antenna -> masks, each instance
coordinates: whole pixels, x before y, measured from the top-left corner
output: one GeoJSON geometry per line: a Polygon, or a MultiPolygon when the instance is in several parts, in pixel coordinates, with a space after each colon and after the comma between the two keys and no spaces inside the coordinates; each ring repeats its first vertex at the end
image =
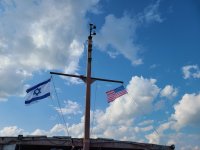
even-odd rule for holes
{"type": "Polygon", "coordinates": [[[95,35],[96,35],[95,28],[96,30],[96,25],[90,23],[89,26],[90,24],[90,36],[95,35]]]}

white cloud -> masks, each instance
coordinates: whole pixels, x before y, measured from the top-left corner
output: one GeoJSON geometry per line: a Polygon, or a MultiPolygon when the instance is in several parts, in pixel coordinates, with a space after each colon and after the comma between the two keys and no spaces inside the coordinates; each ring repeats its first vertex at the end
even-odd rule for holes
{"type": "Polygon", "coordinates": [[[37,129],[30,134],[31,135],[48,135],[48,132],[44,131],[46,130],[37,129]]]}
{"type": "MultiPolygon", "coordinates": [[[[79,68],[79,60],[83,52],[83,44],[87,35],[86,24],[86,13],[89,12],[99,13],[98,4],[99,0],[89,0],[85,2],[80,0],[76,1],[62,1],[58,3],[52,0],[47,2],[38,0],[34,1],[25,1],[27,2],[13,0],[12,2],[10,1],[3,0],[1,4],[2,10],[0,20],[0,76],[2,80],[0,80],[0,99],[4,100],[11,95],[20,95],[24,88],[24,83],[29,79],[30,79],[35,72],[43,70],[53,70],[51,69],[61,70],[67,73],[76,73],[79,68]]],[[[137,55],[141,52],[141,46],[135,43],[136,31],[139,26],[140,21],[135,17],[131,17],[125,13],[120,19],[111,14],[105,18],[105,22],[96,37],[97,39],[97,45],[103,50],[111,48],[108,52],[112,57],[116,57],[116,55],[121,54],[126,58],[130,60],[135,66],[143,63],[142,59],[137,55]]],[[[149,6],[145,10],[143,16],[148,16],[149,20],[153,20],[159,22],[160,18],[158,13],[159,1],[149,6]]]]}
{"type": "MultiPolygon", "coordinates": [[[[110,104],[105,111],[101,110],[97,110],[94,112],[91,111],[91,118],[93,118],[91,125],[91,137],[100,137],[111,138],[115,137],[115,139],[128,140],[138,140],[136,137],[137,134],[148,132],[153,129],[153,120],[147,120],[140,124],[140,126],[136,126],[134,123],[135,116],[136,117],[150,113],[153,111],[153,102],[159,93],[160,89],[157,87],[155,79],[146,79],[142,77],[134,76],[130,81],[126,89],[129,93],[119,98],[110,104]],[[119,132],[112,132],[116,130],[119,132]]],[[[42,135],[46,132],[46,134],[51,135],[55,134],[59,135],[63,135],[63,134],[67,135],[67,130],[64,125],[56,124],[50,131],[45,131],[37,129],[31,134],[42,134],[42,135]]],[[[71,136],[74,137],[83,137],[84,115],[81,119],[80,123],[69,125],[68,129],[71,136]]],[[[78,103],[70,101],[66,101],[66,106],[63,110],[63,113],[65,109],[67,111],[64,113],[76,113],[80,108],[78,103]],[[77,111],[74,110],[77,109],[77,111]]]]}
{"type": "Polygon", "coordinates": [[[154,129],[155,128],[151,125],[144,127],[139,127],[141,128],[137,127],[137,132],[146,132],[154,129]]]}
{"type": "MultiPolygon", "coordinates": [[[[101,110],[96,110],[95,112],[91,112],[91,118],[95,117],[94,118],[94,122],[91,133],[91,137],[97,137],[112,138],[122,140],[130,140],[135,141],[146,142],[143,137],[144,136],[150,143],[165,144],[167,143],[167,145],[175,144],[177,149],[198,149],[200,146],[198,142],[200,139],[200,135],[178,133],[173,129],[181,128],[189,124],[199,126],[200,120],[199,114],[200,112],[200,94],[185,94],[178,104],[174,106],[175,110],[168,122],[163,123],[158,126],[155,131],[154,125],[155,121],[151,120],[146,120],[140,123],[135,124],[134,120],[136,116],[139,117],[143,115],[151,113],[153,110],[153,102],[155,98],[156,98],[160,91],[159,87],[156,84],[156,79],[146,79],[142,77],[134,76],[130,81],[126,88],[129,94],[119,98],[110,104],[105,111],[101,110]],[[174,132],[166,132],[170,130],[174,132]],[[188,139],[186,140],[180,140],[178,139],[188,139]]],[[[69,136],[83,138],[84,117],[83,115],[80,122],[76,124],[72,124],[68,126],[68,130],[63,124],[55,124],[51,129],[47,130],[37,129],[32,132],[26,132],[22,129],[15,126],[11,127],[6,127],[0,130],[0,135],[16,135],[21,134],[44,135],[52,136],[55,135],[68,135],[69,130],[69,136]]]]}
{"type": "Polygon", "coordinates": [[[48,131],[49,130],[44,130],[38,129],[34,130],[31,134],[30,132],[30,135],[40,135],[55,136],[55,135],[60,136],[71,136],[77,138],[82,138],[83,136],[83,123],[77,123],[79,124],[74,124],[68,127],[62,124],[56,124],[48,131]]]}
{"type": "Polygon", "coordinates": [[[165,88],[161,90],[160,95],[161,97],[165,97],[171,99],[175,97],[175,95],[176,97],[178,93],[178,89],[173,87],[172,85],[167,85],[164,87],[165,88]]]}
{"type": "MultiPolygon", "coordinates": [[[[82,117],[80,123],[70,125],[69,127],[68,123],[66,126],[62,124],[56,124],[48,131],[41,131],[39,132],[44,133],[46,132],[46,135],[52,136],[57,135],[63,135],[71,136],[77,138],[82,138],[83,136],[84,119],[84,118],[85,117],[82,117]],[[69,132],[69,135],[68,134],[69,132]]],[[[33,131],[35,132],[38,130],[33,131]]]]}
{"type": "Polygon", "coordinates": [[[25,70],[24,70],[19,67],[15,66],[16,65],[14,61],[10,60],[8,57],[0,55],[0,79],[1,77],[0,84],[0,90],[1,88],[0,94],[0,98],[6,100],[6,97],[16,94],[21,95],[25,87],[26,86],[22,86],[25,79],[30,78],[32,75],[25,70]],[[13,77],[14,74],[14,79],[13,77]]]}
{"type": "Polygon", "coordinates": [[[123,120],[131,119],[138,114],[142,114],[150,112],[152,109],[152,103],[154,99],[157,95],[159,91],[159,89],[155,84],[156,80],[154,79],[146,79],[142,77],[134,76],[131,80],[127,86],[127,88],[128,94],[121,97],[117,100],[110,104],[110,105],[106,110],[104,115],[100,118],[99,119],[100,122],[105,122],[104,120],[108,120],[106,122],[109,123],[113,124],[121,122],[125,121],[123,120]]]}
{"type": "MultiPolygon", "coordinates": [[[[132,78],[127,87],[128,95],[124,95],[123,97],[119,98],[110,104],[108,108],[105,111],[101,110],[96,110],[95,112],[91,112],[91,118],[93,118],[91,125],[91,137],[100,137],[111,138],[115,137],[115,139],[128,140],[138,140],[135,136],[141,132],[147,132],[153,129],[152,120],[147,120],[149,121],[144,122],[142,126],[138,127],[134,124],[134,117],[150,113],[153,109],[153,101],[158,94],[160,89],[156,85],[156,79],[147,79],[140,77],[136,76],[132,78]],[[116,130],[119,132],[112,132],[116,130]]],[[[80,123],[69,125],[68,129],[71,136],[76,137],[83,137],[84,115],[81,119],[80,123]]],[[[50,130],[50,134],[54,133],[63,134],[63,133],[67,134],[66,129],[62,126],[59,125],[50,130]]],[[[44,133],[43,130],[39,132],[44,133]]]]}
{"type": "Polygon", "coordinates": [[[200,140],[200,136],[198,135],[188,134],[184,134],[180,133],[180,129],[182,129],[187,126],[194,126],[198,128],[199,128],[200,123],[200,119],[199,115],[200,111],[200,94],[185,94],[182,98],[178,103],[174,105],[175,112],[171,116],[167,122],[163,123],[153,132],[145,136],[148,140],[150,143],[165,144],[167,143],[168,145],[172,144],[176,144],[177,149],[188,149],[192,150],[196,148],[198,149],[200,145],[196,142],[200,140]],[[168,130],[172,131],[174,132],[165,132],[168,130]],[[180,139],[188,139],[186,140],[178,140],[180,139]]]}
{"type": "Polygon", "coordinates": [[[153,143],[157,144],[161,143],[161,139],[162,139],[164,135],[164,131],[170,128],[172,123],[171,122],[168,122],[161,124],[158,128],[154,130],[155,131],[150,134],[145,136],[146,138],[147,140],[148,138],[149,143],[153,143]]]}
{"type": "Polygon", "coordinates": [[[149,134],[152,136],[146,136],[151,139],[150,140],[151,142],[154,141],[154,143],[172,145],[172,144],[175,145],[175,149],[182,150],[195,150],[195,149],[199,150],[200,146],[199,139],[200,141],[200,136],[197,134],[179,133],[175,132],[166,134],[163,132],[168,129],[166,127],[159,136],[155,133],[149,134]],[[155,142],[156,141],[158,142],[155,142]]]}
{"type": "Polygon", "coordinates": [[[83,137],[83,133],[84,129],[83,131],[84,123],[82,120],[80,123],[71,125],[69,128],[69,132],[71,136],[72,135],[74,137],[82,138],[83,137]]]}
{"type": "Polygon", "coordinates": [[[0,2],[2,8],[0,20],[0,78],[1,76],[0,85],[0,98],[5,99],[11,95],[18,95],[22,93],[25,81],[31,77],[37,71],[52,69],[62,70],[68,73],[74,73],[78,71],[79,67],[79,60],[83,52],[83,43],[87,34],[86,29],[87,22],[86,21],[85,16],[88,11],[94,11],[90,8],[96,8],[97,0],[89,0],[85,2],[79,0],[77,1],[60,1],[59,3],[53,0],[45,1],[35,0],[37,1],[16,1],[18,0],[8,1],[4,0],[0,2]]]}
{"type": "MultiPolygon", "coordinates": [[[[159,126],[157,130],[159,133],[159,135],[155,132],[148,135],[145,137],[150,140],[148,141],[151,143],[165,144],[170,145],[175,144],[176,149],[185,150],[199,150],[200,146],[199,142],[200,138],[200,135],[196,134],[173,133],[165,134],[164,135],[164,131],[170,128],[171,124],[169,123],[164,123],[159,126]]],[[[65,126],[61,124],[55,124],[51,129],[47,130],[45,130],[37,129],[32,132],[28,132],[16,126],[3,127],[5,128],[1,129],[0,130],[0,136],[16,136],[20,134],[23,134],[24,136],[29,135],[43,135],[52,136],[59,135],[57,136],[68,135],[67,130],[65,126]]],[[[117,129],[118,132],[112,132],[117,130],[116,129],[115,127],[107,127],[109,128],[105,133],[108,137],[112,137],[111,136],[116,138],[121,137],[121,140],[130,140],[140,142],[144,142],[143,140],[139,140],[136,136],[135,138],[137,132],[142,132],[149,131],[148,128],[142,128],[135,127],[135,128],[127,126],[122,126],[118,128],[117,129]]],[[[70,136],[78,138],[82,138],[83,136],[83,118],[82,118],[80,123],[75,125],[71,125],[68,129],[70,133],[70,136]]],[[[97,135],[94,137],[101,137],[103,136],[97,135]]],[[[150,131],[152,127],[149,127],[150,131]]]]}
{"type": "Polygon", "coordinates": [[[4,127],[4,128],[0,130],[0,136],[16,136],[23,133],[25,131],[23,129],[19,128],[16,126],[10,126],[8,127],[4,127]]]}
{"type": "Polygon", "coordinates": [[[109,14],[105,19],[105,23],[104,24],[95,38],[97,39],[95,43],[100,49],[105,51],[114,59],[117,55],[122,54],[123,56],[131,61],[133,65],[138,65],[143,64],[143,60],[139,57],[139,53],[143,52],[142,51],[142,46],[136,43],[136,32],[140,26],[144,24],[148,24],[152,22],[157,22],[161,23],[163,20],[160,16],[158,9],[160,4],[160,0],[155,3],[150,5],[145,8],[144,12],[134,17],[132,17],[125,13],[121,18],[116,18],[113,14],[109,14]]]}
{"type": "Polygon", "coordinates": [[[142,63],[142,61],[138,58],[137,54],[139,50],[139,46],[135,44],[134,43],[134,36],[137,26],[137,24],[135,20],[131,18],[126,14],[124,14],[124,16],[120,18],[116,18],[114,15],[110,14],[105,18],[105,22],[100,31],[96,36],[95,38],[97,39],[95,43],[96,43],[98,47],[102,50],[108,50],[109,54],[117,54],[119,53],[123,55],[128,59],[134,63],[134,61],[139,62],[136,64],[142,63]],[[139,59],[140,61],[137,60],[139,59]],[[116,25],[117,23],[117,27],[116,25]]]}
{"type": "Polygon", "coordinates": [[[52,135],[58,134],[59,135],[67,135],[68,134],[68,130],[66,126],[62,124],[57,124],[52,127],[54,128],[51,128],[50,133],[52,135]]]}
{"type": "Polygon", "coordinates": [[[152,4],[145,8],[144,13],[139,15],[140,16],[140,20],[143,22],[149,23],[156,22],[161,23],[163,22],[163,18],[162,18],[160,13],[159,12],[160,0],[157,0],[156,3],[152,4]]]}
{"type": "Polygon", "coordinates": [[[152,103],[154,99],[155,99],[159,92],[159,88],[155,85],[156,81],[155,79],[146,79],[142,77],[134,76],[131,80],[127,86],[127,88],[126,88],[128,92],[129,93],[119,98],[110,104],[110,106],[104,111],[98,111],[96,115],[97,120],[96,118],[94,131],[93,133],[97,136],[110,138],[114,137],[117,139],[130,139],[134,140],[136,136],[133,136],[133,133],[135,133],[139,131],[143,131],[144,132],[152,129],[152,126],[134,127],[134,118],[143,114],[143,115],[149,113],[153,110],[153,107],[152,103]],[[116,133],[113,133],[114,130],[118,130],[119,128],[123,129],[116,133]],[[104,122],[103,124],[101,123],[104,122]]]}
{"type": "Polygon", "coordinates": [[[146,120],[144,121],[139,123],[138,125],[140,126],[144,126],[149,125],[154,123],[154,120],[146,120]]]}
{"type": "Polygon", "coordinates": [[[81,112],[81,106],[76,102],[69,100],[65,101],[64,100],[65,106],[66,107],[59,109],[61,108],[56,107],[56,109],[60,114],[62,112],[63,115],[67,115],[72,114],[74,115],[82,113],[81,112]]]}
{"type": "Polygon", "coordinates": [[[183,77],[184,79],[195,78],[200,78],[200,70],[198,65],[186,65],[188,66],[184,66],[182,67],[183,77]]]}
{"type": "MultiPolygon", "coordinates": [[[[128,92],[131,93],[134,98],[133,100],[130,95],[125,95],[111,103],[105,111],[101,110],[96,110],[95,112],[91,112],[91,119],[94,115],[94,125],[91,132],[91,137],[96,138],[98,137],[113,138],[121,140],[128,140],[145,142],[147,141],[141,139],[141,134],[145,136],[149,143],[164,144],[170,145],[175,144],[177,149],[198,149],[200,146],[198,142],[200,139],[200,135],[177,133],[174,129],[179,129],[183,127],[188,124],[196,125],[198,127],[200,122],[200,118],[198,114],[200,113],[200,94],[185,94],[178,104],[175,105],[175,113],[171,117],[169,121],[161,124],[155,129],[153,120],[146,120],[138,124],[138,127],[134,122],[134,118],[143,115],[152,111],[152,105],[153,101],[158,94],[160,89],[156,85],[156,79],[147,79],[140,77],[136,76],[132,78],[127,87],[128,92]],[[178,139],[190,139],[183,141],[178,139]],[[165,132],[170,130],[175,132],[165,132]],[[134,99],[135,103],[132,103],[134,99]]],[[[0,130],[0,135],[9,135],[11,136],[21,134],[44,135],[52,136],[55,135],[68,135],[69,130],[69,136],[83,138],[84,116],[81,119],[80,123],[69,125],[67,130],[66,126],[59,124],[54,125],[51,129],[45,130],[37,129],[31,133],[27,132],[15,126],[10,127],[6,127],[0,130]]]]}
{"type": "Polygon", "coordinates": [[[190,125],[194,125],[198,127],[200,126],[200,94],[185,94],[179,102],[179,103],[174,106],[175,111],[174,114],[171,115],[171,119],[175,121],[174,126],[175,129],[179,129],[186,126],[190,125]]]}

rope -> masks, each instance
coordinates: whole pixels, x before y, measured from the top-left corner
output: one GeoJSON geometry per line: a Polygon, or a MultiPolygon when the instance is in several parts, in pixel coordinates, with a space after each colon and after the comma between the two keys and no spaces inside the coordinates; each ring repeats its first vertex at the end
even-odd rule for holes
{"type": "MultiPolygon", "coordinates": [[[[59,119],[59,124],[62,124],[62,119],[58,111],[56,111],[58,115],[59,119]]],[[[57,106],[56,105],[53,99],[52,95],[50,95],[51,101],[53,106],[57,106]]],[[[51,78],[52,80],[52,75],[51,78]]]]}
{"type": "MultiPolygon", "coordinates": [[[[97,92],[97,88],[98,86],[96,81],[95,86],[95,93],[94,104],[93,107],[95,111],[96,108],[96,102],[97,92]]],[[[91,134],[91,136],[93,131],[94,125],[94,117],[95,119],[94,111],[93,111],[92,123],[91,134]]]]}
{"type": "MultiPolygon", "coordinates": [[[[60,102],[58,96],[55,86],[53,78],[53,75],[52,77],[52,81],[55,93],[58,105],[60,110],[61,116],[62,119],[67,130],[67,133],[69,137],[68,125],[67,125],[62,111],[60,102]]],[[[60,115],[59,112],[58,114],[60,115]]]]}

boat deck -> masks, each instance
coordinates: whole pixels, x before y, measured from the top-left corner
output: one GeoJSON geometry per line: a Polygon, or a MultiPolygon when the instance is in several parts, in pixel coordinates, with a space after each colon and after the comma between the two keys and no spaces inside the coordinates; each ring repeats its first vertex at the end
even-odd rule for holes
{"type": "MultiPolygon", "coordinates": [[[[82,149],[83,145],[83,139],[81,138],[74,138],[62,136],[46,137],[48,136],[28,136],[24,137],[23,135],[19,135],[18,137],[0,137],[0,150],[78,150],[82,149]]],[[[90,150],[172,150],[176,149],[174,145],[169,146],[159,145],[154,144],[142,143],[127,141],[119,141],[111,139],[98,138],[96,139],[90,139],[90,150]]]]}

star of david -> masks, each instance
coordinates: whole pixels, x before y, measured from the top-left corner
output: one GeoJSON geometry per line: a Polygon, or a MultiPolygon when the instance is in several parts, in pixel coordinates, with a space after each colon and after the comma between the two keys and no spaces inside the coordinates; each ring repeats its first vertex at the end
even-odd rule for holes
{"type": "Polygon", "coordinates": [[[33,95],[34,95],[38,96],[41,92],[41,88],[36,88],[34,91],[33,95]]]}

